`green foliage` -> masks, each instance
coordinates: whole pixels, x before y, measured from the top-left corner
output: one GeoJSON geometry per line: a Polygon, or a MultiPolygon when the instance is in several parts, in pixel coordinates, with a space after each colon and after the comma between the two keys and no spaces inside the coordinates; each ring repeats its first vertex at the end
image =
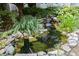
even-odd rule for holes
{"type": "Polygon", "coordinates": [[[76,7],[64,7],[64,8],[60,10],[59,15],[57,16],[60,21],[61,21],[59,27],[58,26],[59,30],[63,31],[70,32],[76,29],[74,28],[77,28],[78,22],[79,16],[78,18],[79,14],[79,9],[76,7]]]}
{"type": "Polygon", "coordinates": [[[40,18],[44,17],[48,15],[52,15],[57,16],[58,14],[59,9],[62,9],[58,7],[50,7],[45,9],[33,7],[30,8],[30,7],[24,9],[24,14],[26,15],[30,15],[35,16],[39,18],[40,18]]]}
{"type": "Polygon", "coordinates": [[[39,42],[35,42],[31,43],[33,44],[32,48],[34,52],[44,51],[48,48],[46,44],[39,42]]]}
{"type": "Polygon", "coordinates": [[[23,16],[20,20],[19,22],[14,16],[16,15],[12,16],[13,18],[13,20],[14,24],[10,30],[6,31],[3,33],[2,33],[1,37],[5,37],[10,34],[12,33],[16,33],[17,31],[24,32],[28,33],[28,35],[35,35],[39,34],[41,29],[43,29],[43,25],[41,23],[41,19],[37,19],[36,17],[28,16],[23,16]]]}
{"type": "Polygon", "coordinates": [[[41,23],[40,20],[35,18],[36,17],[29,16],[26,16],[22,17],[23,18],[19,21],[16,21],[13,27],[13,32],[16,33],[18,31],[25,32],[29,34],[30,35],[36,34],[39,33],[40,30],[42,25],[40,26],[41,23]]]}
{"type": "Polygon", "coordinates": [[[12,27],[13,23],[14,22],[16,17],[17,17],[15,12],[11,12],[7,10],[0,10],[0,29],[2,29],[4,31],[8,30],[12,27]]]}

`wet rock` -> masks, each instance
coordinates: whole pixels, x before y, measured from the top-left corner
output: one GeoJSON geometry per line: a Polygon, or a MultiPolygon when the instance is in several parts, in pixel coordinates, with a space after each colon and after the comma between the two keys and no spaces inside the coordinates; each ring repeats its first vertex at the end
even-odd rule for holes
{"type": "Polygon", "coordinates": [[[69,52],[71,49],[68,44],[65,44],[61,46],[61,50],[62,49],[67,52],[69,52]]]}
{"type": "Polygon", "coordinates": [[[41,51],[37,53],[38,56],[42,56],[47,54],[46,53],[42,51],[41,51]]]}

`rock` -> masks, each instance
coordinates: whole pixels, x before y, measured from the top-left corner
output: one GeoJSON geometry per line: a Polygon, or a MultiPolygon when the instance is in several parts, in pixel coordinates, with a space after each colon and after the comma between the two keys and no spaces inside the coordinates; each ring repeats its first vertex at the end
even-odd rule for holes
{"type": "Polygon", "coordinates": [[[1,49],[0,52],[1,56],[5,51],[5,49],[1,49]]]}
{"type": "Polygon", "coordinates": [[[71,52],[70,51],[69,56],[75,56],[77,55],[73,52],[71,52]]]}
{"type": "Polygon", "coordinates": [[[61,50],[62,49],[67,52],[69,52],[71,49],[68,44],[65,44],[61,46],[61,50]]]}
{"type": "Polygon", "coordinates": [[[15,54],[15,56],[26,56],[26,54],[15,54]]]}
{"type": "Polygon", "coordinates": [[[27,54],[15,54],[15,56],[37,56],[37,53],[29,53],[27,54]]]}
{"type": "Polygon", "coordinates": [[[51,39],[57,39],[57,36],[51,36],[51,39]]]}
{"type": "Polygon", "coordinates": [[[65,51],[61,50],[58,50],[58,55],[61,56],[65,55],[65,51]]]}
{"type": "Polygon", "coordinates": [[[46,53],[42,51],[41,51],[37,53],[38,56],[42,56],[47,54],[46,53]]]}
{"type": "Polygon", "coordinates": [[[17,38],[23,38],[23,34],[22,33],[18,31],[16,34],[15,34],[17,38]]]}
{"type": "Polygon", "coordinates": [[[59,50],[52,51],[48,52],[48,55],[51,56],[57,56],[64,55],[65,52],[64,51],[59,49],[59,50]]]}
{"type": "Polygon", "coordinates": [[[26,56],[37,56],[37,53],[32,53],[30,54],[26,54],[26,56]]]}
{"type": "Polygon", "coordinates": [[[79,36],[75,33],[70,33],[68,34],[67,35],[67,36],[72,37],[77,37],[79,36]]]}
{"type": "Polygon", "coordinates": [[[43,29],[44,32],[49,31],[47,29],[43,29]]]}
{"type": "Polygon", "coordinates": [[[34,37],[29,36],[31,37],[29,37],[29,42],[33,42],[38,40],[34,37]]]}
{"type": "Polygon", "coordinates": [[[72,47],[76,46],[77,45],[77,41],[73,40],[69,40],[68,43],[69,46],[72,47]]]}
{"type": "Polygon", "coordinates": [[[9,43],[15,39],[16,37],[17,36],[13,34],[7,37],[7,43],[9,43]]]}
{"type": "Polygon", "coordinates": [[[5,55],[13,55],[15,50],[15,49],[10,43],[9,45],[5,47],[5,55]]]}
{"type": "Polygon", "coordinates": [[[74,33],[71,33],[67,35],[69,36],[68,41],[69,46],[73,47],[77,45],[78,41],[78,35],[74,33]]]}
{"type": "Polygon", "coordinates": [[[12,38],[16,38],[16,35],[14,34],[11,35],[12,38]]]}
{"type": "Polygon", "coordinates": [[[39,29],[41,35],[43,33],[49,30],[47,29],[40,29],[40,31],[39,29]]]}
{"type": "Polygon", "coordinates": [[[68,39],[68,41],[71,40],[78,41],[78,37],[73,37],[75,36],[71,37],[71,35],[68,39]]]}
{"type": "Polygon", "coordinates": [[[79,30],[78,28],[75,32],[74,30],[74,33],[79,34],[79,30]]]}
{"type": "Polygon", "coordinates": [[[46,26],[49,27],[51,26],[51,23],[46,23],[46,26]]]}
{"type": "Polygon", "coordinates": [[[63,35],[67,35],[67,33],[63,31],[61,34],[63,35]]]}
{"type": "Polygon", "coordinates": [[[23,33],[23,37],[24,39],[28,39],[29,37],[27,33],[23,33]]]}
{"type": "Polygon", "coordinates": [[[79,56],[79,45],[76,46],[71,50],[69,55],[75,56],[79,56]]]}
{"type": "Polygon", "coordinates": [[[52,56],[56,56],[57,55],[57,51],[51,51],[47,53],[49,54],[47,55],[52,56]]]}

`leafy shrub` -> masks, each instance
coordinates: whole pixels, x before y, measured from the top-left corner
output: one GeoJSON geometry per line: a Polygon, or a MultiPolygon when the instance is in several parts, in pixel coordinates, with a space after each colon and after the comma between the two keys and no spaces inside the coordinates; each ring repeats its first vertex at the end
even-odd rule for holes
{"type": "Polygon", "coordinates": [[[76,27],[77,29],[77,25],[78,21],[77,23],[79,14],[79,9],[76,7],[64,7],[64,8],[60,10],[59,15],[57,16],[60,21],[61,21],[59,27],[58,28],[62,31],[70,32],[74,30],[76,27]]]}
{"type": "Polygon", "coordinates": [[[4,31],[8,30],[12,27],[14,19],[15,18],[14,15],[16,16],[14,12],[12,12],[5,10],[0,10],[0,28],[4,31]],[[14,17],[14,18],[13,19],[13,17],[14,17]]]}
{"type": "Polygon", "coordinates": [[[58,12],[60,8],[58,7],[50,7],[45,9],[33,7],[30,8],[30,7],[24,9],[24,14],[26,15],[30,15],[35,16],[39,18],[40,18],[44,17],[48,15],[52,15],[57,16],[58,14],[58,12]]]}
{"type": "Polygon", "coordinates": [[[33,44],[32,48],[34,52],[43,51],[44,51],[48,48],[46,44],[39,42],[34,42],[31,44],[33,44]]]}

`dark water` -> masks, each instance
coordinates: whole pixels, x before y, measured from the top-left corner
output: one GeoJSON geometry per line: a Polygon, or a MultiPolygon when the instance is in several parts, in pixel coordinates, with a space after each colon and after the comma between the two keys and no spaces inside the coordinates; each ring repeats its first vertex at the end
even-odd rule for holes
{"type": "Polygon", "coordinates": [[[28,39],[24,39],[24,45],[21,49],[21,53],[30,53],[30,49],[28,48],[30,48],[30,44],[28,39]]]}

